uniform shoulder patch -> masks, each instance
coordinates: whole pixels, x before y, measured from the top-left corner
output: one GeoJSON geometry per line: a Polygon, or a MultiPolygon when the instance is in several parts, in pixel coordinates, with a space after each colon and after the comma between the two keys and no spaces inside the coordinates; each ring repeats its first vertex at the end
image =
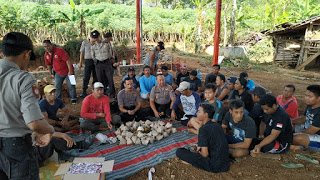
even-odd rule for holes
{"type": "Polygon", "coordinates": [[[40,97],[40,93],[38,87],[35,85],[33,85],[32,88],[32,90],[34,94],[37,99],[40,97]]]}

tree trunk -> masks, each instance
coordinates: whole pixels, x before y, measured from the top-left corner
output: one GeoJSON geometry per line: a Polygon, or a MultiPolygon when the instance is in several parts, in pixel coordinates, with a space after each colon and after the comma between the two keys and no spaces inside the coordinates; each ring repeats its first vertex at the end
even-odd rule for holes
{"type": "Polygon", "coordinates": [[[229,43],[230,44],[233,46],[234,44],[235,28],[235,18],[236,14],[237,2],[236,2],[237,0],[233,0],[232,7],[232,14],[231,19],[230,30],[231,28],[229,43]]]}

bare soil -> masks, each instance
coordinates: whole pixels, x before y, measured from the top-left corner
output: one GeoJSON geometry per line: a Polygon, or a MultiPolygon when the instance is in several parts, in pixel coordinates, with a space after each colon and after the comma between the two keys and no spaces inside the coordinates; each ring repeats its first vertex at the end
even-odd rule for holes
{"type": "MultiPolygon", "coordinates": [[[[312,154],[306,151],[295,152],[291,150],[287,154],[281,155],[281,160],[266,159],[258,158],[253,158],[249,156],[241,159],[241,162],[237,163],[231,163],[229,172],[216,174],[206,172],[197,168],[183,164],[177,158],[169,159],[154,167],[156,171],[153,175],[153,179],[229,179],[268,179],[272,180],[277,179],[290,179],[294,180],[307,179],[320,179],[320,166],[305,162],[295,158],[295,153],[312,154]],[[280,166],[287,161],[291,161],[295,163],[303,163],[306,167],[298,169],[287,169],[280,166]]],[[[296,88],[295,96],[297,99],[299,107],[299,114],[303,113],[306,106],[304,102],[304,96],[307,85],[318,84],[320,75],[316,72],[299,72],[294,70],[278,68],[272,65],[266,65],[265,67],[269,71],[260,71],[252,69],[242,69],[232,67],[228,69],[237,74],[238,74],[244,71],[248,72],[249,78],[255,81],[255,83],[267,88],[267,90],[276,96],[282,93],[284,85],[289,84],[294,84],[296,88]]],[[[174,59],[174,63],[183,63],[188,65],[189,69],[200,69],[203,74],[203,79],[210,71],[199,58],[182,57],[175,54],[174,59]]],[[[64,98],[73,115],[80,116],[80,112],[82,99],[79,99],[77,105],[71,105],[68,98],[64,98]]],[[[147,179],[150,167],[149,167],[128,178],[130,180],[136,180],[147,179]]],[[[115,76],[115,84],[118,92],[122,77],[115,76]]],[[[77,87],[77,93],[78,95],[82,93],[82,80],[78,80],[77,87]]],[[[221,67],[221,73],[228,77],[233,75],[221,67]]],[[[210,67],[212,62],[205,62],[210,67]]],[[[88,88],[87,93],[91,92],[88,88]]],[[[62,95],[66,96],[65,91],[62,95]]]]}

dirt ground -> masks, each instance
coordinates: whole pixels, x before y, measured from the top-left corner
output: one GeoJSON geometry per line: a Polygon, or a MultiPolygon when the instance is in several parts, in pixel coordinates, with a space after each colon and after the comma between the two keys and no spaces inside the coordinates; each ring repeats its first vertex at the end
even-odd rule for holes
{"type": "MultiPolygon", "coordinates": [[[[286,154],[281,156],[281,160],[277,160],[257,158],[247,157],[241,159],[241,162],[237,163],[231,163],[229,172],[218,174],[214,174],[203,171],[191,166],[184,165],[176,158],[170,159],[154,167],[156,172],[152,175],[154,179],[293,179],[320,179],[320,166],[307,163],[295,158],[295,153],[312,154],[309,152],[296,152],[290,151],[286,154]],[[287,161],[291,161],[295,163],[303,163],[306,167],[298,169],[287,169],[280,166],[287,161]]],[[[299,107],[299,114],[302,114],[306,106],[304,103],[304,94],[307,86],[313,84],[318,84],[319,74],[314,72],[298,72],[294,70],[277,68],[268,64],[267,69],[275,68],[277,69],[277,73],[265,71],[259,71],[251,69],[229,68],[228,69],[237,74],[238,74],[244,71],[248,72],[249,78],[255,81],[256,85],[259,84],[265,88],[275,96],[281,94],[286,84],[294,84],[296,88],[295,96],[297,99],[299,107]]],[[[200,69],[203,74],[203,79],[210,70],[206,68],[202,61],[198,58],[183,57],[175,55],[174,58],[174,63],[183,63],[188,65],[189,69],[200,69]]],[[[68,98],[64,98],[73,115],[80,116],[80,112],[82,99],[79,99],[77,105],[71,105],[68,98]]],[[[136,180],[147,179],[149,167],[128,178],[130,180],[136,180]]],[[[77,91],[78,97],[82,92],[82,80],[78,80],[77,87],[77,91]]],[[[115,76],[115,82],[118,92],[122,77],[115,76]]],[[[227,77],[235,75],[222,68],[220,72],[227,77]]],[[[206,62],[209,67],[211,63],[206,62]]],[[[89,88],[87,93],[90,93],[89,88]]]]}

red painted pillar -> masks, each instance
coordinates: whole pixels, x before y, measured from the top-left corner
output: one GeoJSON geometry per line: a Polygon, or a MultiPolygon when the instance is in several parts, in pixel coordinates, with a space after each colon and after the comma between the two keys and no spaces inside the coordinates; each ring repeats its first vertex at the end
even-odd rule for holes
{"type": "Polygon", "coordinates": [[[136,0],[136,38],[137,46],[136,50],[137,56],[137,63],[140,64],[141,62],[141,45],[140,28],[140,0],[136,0]]]}
{"type": "Polygon", "coordinates": [[[215,28],[214,45],[213,61],[213,65],[216,64],[218,64],[219,48],[220,32],[221,16],[221,1],[223,0],[216,0],[216,11],[215,28]]]}

